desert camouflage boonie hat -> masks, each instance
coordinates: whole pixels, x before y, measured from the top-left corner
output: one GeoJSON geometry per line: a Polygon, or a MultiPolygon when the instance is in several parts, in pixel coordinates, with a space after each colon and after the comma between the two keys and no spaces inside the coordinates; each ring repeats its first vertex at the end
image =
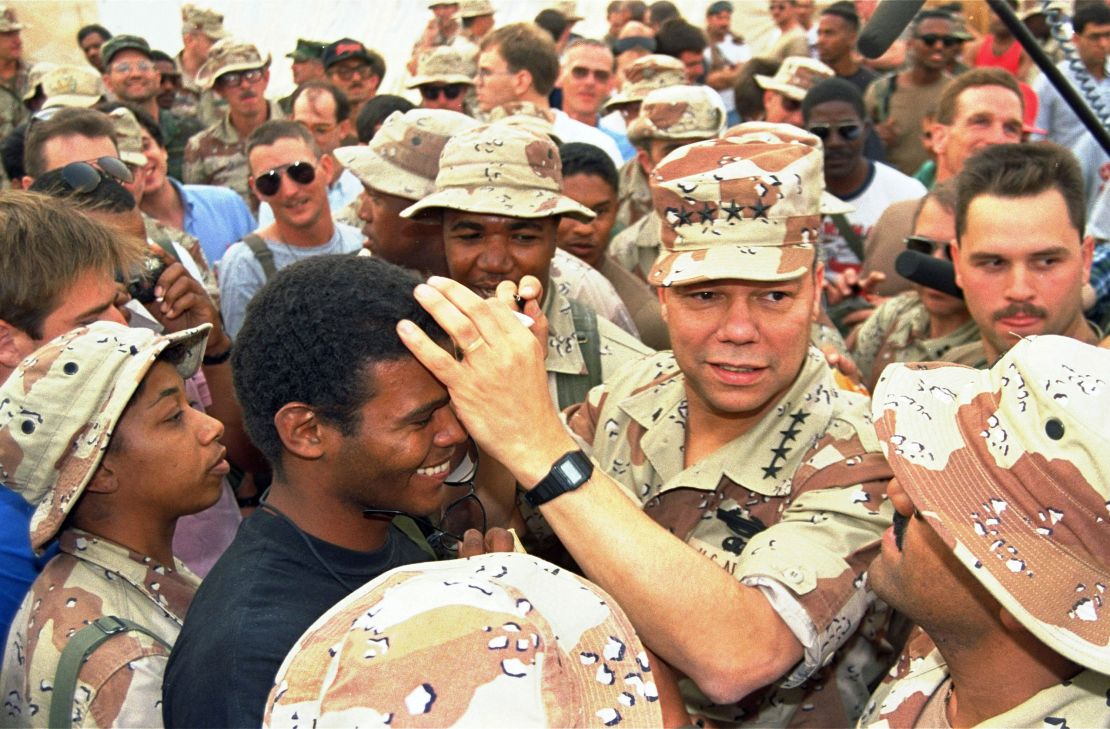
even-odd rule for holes
{"type": "Polygon", "coordinates": [[[492,123],[498,122],[549,137],[558,145],[562,143],[554,131],[555,116],[551,109],[528,101],[511,101],[494,108],[487,114],[487,122],[492,123]]]}
{"type": "Polygon", "coordinates": [[[0,33],[19,31],[27,27],[18,21],[14,10],[6,3],[0,3],[0,33]]]}
{"type": "Polygon", "coordinates": [[[790,56],[785,59],[773,77],[760,74],[755,75],[756,82],[763,89],[779,92],[785,96],[799,102],[803,100],[808,90],[821,81],[835,76],[835,71],[818,60],[801,56],[790,56]]]}
{"type": "Polygon", "coordinates": [[[662,250],[649,273],[648,282],[656,286],[673,286],[718,279],[741,279],[767,281],[791,280],[808,272],[814,261],[825,192],[822,151],[816,137],[790,125],[760,124],[746,135],[743,124],[729,131],[739,135],[689,144],[665,156],[649,177],[655,213],[660,220],[662,250]],[[802,135],[813,137],[811,142],[802,141],[802,135]]]}
{"type": "Polygon", "coordinates": [[[620,91],[610,98],[604,105],[607,110],[626,104],[642,101],[651,91],[672,86],[682,85],[686,83],[685,68],[682,62],[671,56],[656,54],[650,54],[636,60],[624,70],[624,80],[620,91]]]}
{"type": "Polygon", "coordinates": [[[452,137],[444,147],[436,180],[436,192],[403,211],[402,217],[413,217],[422,212],[445,208],[474,213],[524,218],[537,218],[564,215],[587,221],[595,217],[594,212],[562,194],[561,162],[556,144],[548,137],[502,122],[479,126],[452,137]]]}
{"type": "Polygon", "coordinates": [[[212,10],[201,8],[191,4],[184,4],[182,8],[182,32],[187,33],[197,31],[216,41],[226,38],[228,34],[223,27],[224,16],[212,10]]]}
{"type": "Polygon", "coordinates": [[[147,159],[142,150],[142,130],[133,112],[125,107],[119,107],[108,114],[112,121],[114,127],[119,157],[123,162],[140,167],[146,165],[147,159]]]}
{"type": "Polygon", "coordinates": [[[47,61],[40,61],[33,64],[30,69],[27,76],[27,84],[21,98],[25,102],[31,100],[37,92],[37,88],[41,85],[43,77],[51,70],[57,67],[58,63],[47,61]]]}
{"type": "Polygon", "coordinates": [[[1099,673],[1110,673],[1110,509],[1110,352],[1061,336],[1042,336],[1019,341],[988,371],[941,363],[889,365],[876,385],[871,416],[894,474],[921,514],[978,581],[1032,634],[1058,653],[1099,673]]]}
{"type": "Polygon", "coordinates": [[[462,19],[477,17],[494,14],[495,11],[490,0],[461,0],[457,16],[462,19]]]}
{"type": "Polygon", "coordinates": [[[198,85],[207,90],[212,88],[220,76],[227,73],[265,68],[270,64],[270,54],[263,58],[255,45],[232,38],[226,38],[213,45],[209,52],[207,61],[201,66],[196,77],[198,85]]]}
{"type": "Polygon", "coordinates": [[[135,390],[159,357],[168,357],[183,377],[191,377],[199,367],[211,324],[164,336],[143,328],[130,328],[114,322],[96,322],[59,336],[23,360],[0,388],[0,476],[4,486],[19,494],[34,510],[30,523],[31,546],[37,551],[54,537],[98,467],[114,429],[135,390]]]}
{"type": "Polygon", "coordinates": [[[474,60],[465,58],[458,50],[450,46],[436,46],[432,51],[422,54],[418,60],[416,75],[410,80],[406,87],[411,89],[426,84],[457,84],[474,85],[474,76],[477,71],[474,60]]]}
{"type": "Polygon", "coordinates": [[[388,117],[368,145],[342,147],[335,150],[334,155],[341,164],[352,172],[363,184],[381,192],[412,200],[418,200],[434,193],[441,151],[452,136],[477,126],[478,122],[465,115],[454,111],[434,109],[414,109],[407,112],[395,112],[388,117]]]}
{"type": "Polygon", "coordinates": [[[585,18],[579,13],[577,0],[554,0],[548,3],[547,8],[558,12],[563,15],[566,20],[575,22],[583,20],[585,18]]]}
{"type": "Polygon", "coordinates": [[[56,66],[46,72],[42,78],[41,84],[45,99],[42,108],[67,107],[90,108],[97,104],[105,95],[102,77],[90,66],[77,66],[65,64],[56,66]]]}
{"type": "Polygon", "coordinates": [[[650,139],[669,140],[701,140],[720,136],[726,125],[727,113],[718,93],[707,86],[678,85],[650,91],[643,100],[638,116],[628,125],[627,136],[634,143],[650,139]]]}
{"type": "Polygon", "coordinates": [[[279,669],[267,705],[263,726],[369,726],[416,727],[483,726],[544,727],[662,726],[662,718],[652,665],[633,627],[612,598],[590,582],[531,555],[520,553],[492,553],[472,558],[397,567],[360,588],[323,615],[298,640],[279,669]]]}

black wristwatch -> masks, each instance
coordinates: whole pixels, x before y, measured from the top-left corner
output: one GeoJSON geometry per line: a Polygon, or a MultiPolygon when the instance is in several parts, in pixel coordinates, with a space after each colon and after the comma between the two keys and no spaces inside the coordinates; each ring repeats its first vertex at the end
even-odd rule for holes
{"type": "Polygon", "coordinates": [[[560,495],[578,488],[589,480],[594,469],[594,464],[580,449],[565,454],[555,462],[548,474],[530,491],[524,493],[524,500],[534,508],[546,503],[560,495]]]}

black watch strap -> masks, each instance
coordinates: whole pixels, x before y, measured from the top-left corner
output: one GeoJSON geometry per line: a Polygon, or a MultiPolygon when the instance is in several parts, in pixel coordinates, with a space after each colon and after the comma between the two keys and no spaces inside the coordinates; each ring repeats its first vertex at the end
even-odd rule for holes
{"type": "Polygon", "coordinates": [[[594,463],[580,450],[575,450],[567,453],[557,460],[547,475],[531,491],[525,492],[524,498],[530,506],[536,508],[560,495],[578,488],[589,480],[594,470],[594,463]]]}

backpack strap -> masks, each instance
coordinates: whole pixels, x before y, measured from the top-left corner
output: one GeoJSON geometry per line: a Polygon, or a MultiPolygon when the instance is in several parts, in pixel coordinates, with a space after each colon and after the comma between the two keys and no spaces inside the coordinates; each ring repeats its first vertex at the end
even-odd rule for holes
{"type": "Polygon", "coordinates": [[[577,339],[587,370],[586,374],[555,373],[559,406],[560,410],[584,401],[590,389],[602,382],[601,352],[600,339],[597,323],[597,314],[591,308],[573,300],[569,300],[577,339]]]}
{"type": "Polygon", "coordinates": [[[263,269],[265,280],[271,279],[276,273],[276,269],[272,252],[261,237],[254,233],[250,233],[243,238],[243,242],[247,244],[252,253],[263,269]]]}
{"type": "Polygon", "coordinates": [[[840,234],[844,239],[851,250],[862,264],[864,260],[864,246],[861,238],[845,215],[838,213],[829,216],[840,234]]]}
{"type": "Polygon", "coordinates": [[[73,713],[72,706],[80,670],[91,654],[106,641],[116,635],[129,632],[138,632],[146,635],[160,644],[168,651],[172,648],[171,644],[147,628],[132,621],[114,616],[102,616],[79,631],[69,639],[60,657],[55,675],[49,712],[49,726],[67,729],[72,725],[73,713]]]}

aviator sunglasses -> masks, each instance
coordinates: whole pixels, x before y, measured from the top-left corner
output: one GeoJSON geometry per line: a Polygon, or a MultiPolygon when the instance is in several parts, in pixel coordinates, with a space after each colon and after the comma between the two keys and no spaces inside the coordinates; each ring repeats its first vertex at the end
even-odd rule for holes
{"type": "Polygon", "coordinates": [[[448,100],[453,100],[459,97],[463,90],[463,84],[448,84],[443,86],[431,85],[423,85],[419,87],[420,93],[425,100],[434,101],[438,99],[441,94],[448,100]]]}
{"type": "Polygon", "coordinates": [[[296,183],[302,185],[309,185],[315,180],[316,174],[315,165],[305,161],[299,161],[274,168],[254,178],[256,191],[262,196],[273,196],[279,191],[281,184],[281,178],[283,173],[296,183]]]}
{"type": "Polygon", "coordinates": [[[63,179],[75,192],[83,194],[89,193],[97,189],[103,179],[110,178],[122,183],[129,183],[133,181],[133,176],[129,168],[120,160],[113,157],[105,156],[93,160],[73,162],[62,167],[60,173],[63,179]]]}

